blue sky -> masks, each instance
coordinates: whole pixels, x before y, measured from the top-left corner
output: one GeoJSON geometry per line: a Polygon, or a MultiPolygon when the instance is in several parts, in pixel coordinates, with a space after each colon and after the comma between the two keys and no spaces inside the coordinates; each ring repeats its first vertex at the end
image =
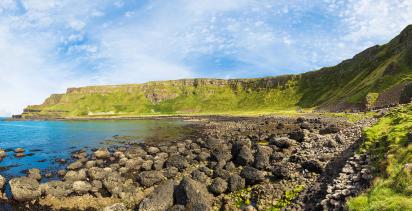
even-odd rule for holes
{"type": "Polygon", "coordinates": [[[26,0],[0,0],[0,99],[0,116],[20,112],[22,108],[29,104],[40,104],[49,94],[64,92],[67,87],[104,84],[137,83],[155,80],[202,77],[230,78],[271,76],[304,72],[335,64],[372,45],[385,43],[400,32],[404,27],[412,22],[412,1],[407,0],[201,0],[26,0]]]}

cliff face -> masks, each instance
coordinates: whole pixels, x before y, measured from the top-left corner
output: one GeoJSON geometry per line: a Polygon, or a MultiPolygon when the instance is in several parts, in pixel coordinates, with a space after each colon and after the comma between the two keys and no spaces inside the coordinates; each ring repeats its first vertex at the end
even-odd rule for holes
{"type": "Polygon", "coordinates": [[[374,46],[337,65],[298,75],[288,75],[275,77],[248,79],[232,79],[228,80],[216,79],[187,79],[168,81],[160,81],[137,84],[106,86],[95,86],[75,88],[69,88],[65,94],[52,95],[41,105],[30,106],[26,108],[22,116],[25,118],[52,117],[50,118],[103,115],[179,114],[204,113],[256,111],[269,111],[302,108],[314,108],[335,111],[372,109],[410,102],[412,94],[411,88],[412,74],[412,26],[408,26],[399,35],[383,46],[374,46]]]}

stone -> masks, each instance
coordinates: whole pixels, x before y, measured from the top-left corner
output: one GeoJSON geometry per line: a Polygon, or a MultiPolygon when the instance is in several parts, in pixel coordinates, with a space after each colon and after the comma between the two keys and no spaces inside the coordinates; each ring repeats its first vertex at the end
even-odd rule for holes
{"type": "Polygon", "coordinates": [[[106,149],[108,148],[102,148],[98,149],[98,150],[94,152],[94,156],[98,159],[105,159],[110,157],[110,152],[106,149]]]}
{"type": "Polygon", "coordinates": [[[126,211],[128,210],[126,206],[122,203],[117,203],[109,206],[105,206],[107,207],[103,208],[103,211],[126,211]]]}
{"type": "Polygon", "coordinates": [[[84,167],[89,169],[95,166],[96,166],[96,161],[87,161],[85,165],[86,166],[84,167]]]}
{"type": "Polygon", "coordinates": [[[245,179],[241,177],[240,176],[235,174],[236,175],[233,175],[229,178],[228,187],[229,192],[233,192],[241,190],[245,188],[245,179]]]}
{"type": "Polygon", "coordinates": [[[226,145],[223,145],[223,147],[221,147],[213,149],[211,154],[212,156],[215,161],[227,161],[231,159],[232,159],[231,151],[228,149],[226,145]]]}
{"type": "Polygon", "coordinates": [[[320,130],[319,129],[319,134],[323,135],[325,134],[338,133],[339,131],[339,127],[338,129],[337,125],[333,124],[329,125],[327,127],[320,130]]]}
{"type": "Polygon", "coordinates": [[[228,186],[227,182],[223,179],[219,177],[218,177],[214,179],[213,179],[212,183],[209,188],[209,189],[213,194],[218,195],[219,195],[223,193],[227,190],[228,186]]]}
{"type": "Polygon", "coordinates": [[[235,159],[235,163],[239,165],[247,165],[253,163],[254,158],[251,150],[250,147],[246,146],[242,146],[238,154],[234,156],[237,158],[235,159]]]}
{"type": "Polygon", "coordinates": [[[4,187],[6,183],[6,181],[5,176],[4,178],[1,174],[0,177],[0,189],[1,191],[4,187]]]}
{"type": "Polygon", "coordinates": [[[185,175],[176,189],[174,196],[176,204],[182,205],[186,205],[186,210],[212,210],[211,207],[213,199],[213,195],[209,194],[204,184],[196,181],[186,176],[185,175]]]}
{"type": "Polygon", "coordinates": [[[268,168],[270,164],[270,155],[272,154],[272,150],[271,148],[266,146],[262,146],[258,145],[257,147],[257,151],[255,155],[254,163],[254,167],[255,167],[258,169],[263,170],[268,168]]]}
{"type": "Polygon", "coordinates": [[[274,145],[278,147],[283,149],[288,148],[293,145],[294,145],[296,141],[292,139],[285,137],[281,137],[279,138],[271,138],[269,142],[272,145],[274,145]]]}
{"type": "Polygon", "coordinates": [[[323,168],[319,161],[313,160],[309,160],[304,162],[303,161],[302,166],[303,168],[311,172],[317,173],[319,174],[323,172],[323,168]]]}
{"type": "Polygon", "coordinates": [[[130,169],[139,170],[141,167],[142,162],[143,164],[143,159],[139,157],[139,158],[128,159],[125,163],[125,167],[130,169]]]}
{"type": "Polygon", "coordinates": [[[208,180],[208,176],[203,172],[199,170],[194,170],[191,174],[192,178],[200,182],[204,183],[208,180]]]}
{"type": "Polygon", "coordinates": [[[172,178],[173,178],[178,174],[179,170],[175,167],[169,167],[165,169],[164,172],[164,176],[169,179],[172,178]]]}
{"type": "Polygon", "coordinates": [[[15,153],[14,156],[18,158],[27,156],[23,153],[15,153]]]}
{"type": "Polygon", "coordinates": [[[0,160],[7,156],[7,154],[5,150],[1,149],[0,150],[0,160]]]}
{"type": "Polygon", "coordinates": [[[11,192],[15,200],[21,202],[30,201],[39,198],[41,195],[41,190],[38,181],[34,179],[26,177],[20,177],[18,178],[14,178],[9,181],[9,184],[11,188],[11,192]]]}
{"type": "Polygon", "coordinates": [[[240,175],[246,180],[246,183],[252,185],[260,183],[263,181],[264,181],[266,175],[264,171],[261,171],[255,168],[248,166],[247,166],[243,168],[240,175]]]}
{"type": "Polygon", "coordinates": [[[296,130],[298,131],[294,131],[290,133],[289,134],[289,138],[295,140],[299,142],[301,142],[305,140],[305,136],[306,136],[303,130],[296,130]]]}
{"type": "Polygon", "coordinates": [[[147,152],[140,147],[132,147],[128,149],[125,153],[125,154],[129,159],[136,158],[140,158],[148,154],[147,153],[147,152]]]}
{"type": "Polygon", "coordinates": [[[87,176],[86,178],[86,170],[82,169],[78,171],[69,171],[65,174],[64,179],[66,181],[81,181],[86,180],[87,176]]]}
{"type": "Polygon", "coordinates": [[[40,181],[42,177],[41,174],[40,170],[35,168],[28,170],[27,175],[27,177],[40,181]]]}
{"type": "Polygon", "coordinates": [[[46,195],[48,195],[53,196],[58,198],[62,197],[66,197],[72,193],[73,191],[71,182],[57,181],[51,181],[40,185],[41,187],[42,192],[46,195]]]}
{"type": "Polygon", "coordinates": [[[102,168],[97,167],[93,167],[87,170],[88,177],[89,176],[92,180],[100,180],[104,178],[110,173],[111,173],[111,170],[106,170],[102,168]]]}
{"type": "Polygon", "coordinates": [[[148,153],[151,154],[155,154],[161,151],[160,150],[160,149],[156,147],[148,147],[147,150],[148,153]]]}
{"type": "Polygon", "coordinates": [[[141,169],[146,170],[146,171],[151,170],[154,162],[152,161],[154,160],[147,160],[143,162],[141,166],[141,169]]]}
{"type": "Polygon", "coordinates": [[[76,161],[72,163],[67,166],[67,169],[70,170],[75,170],[79,169],[83,167],[83,163],[80,161],[76,161]]]}
{"type": "Polygon", "coordinates": [[[153,192],[148,195],[140,204],[139,207],[139,211],[149,211],[166,210],[173,205],[174,197],[173,199],[174,187],[174,181],[172,180],[168,180],[164,182],[163,182],[156,187],[153,192]]]}
{"type": "Polygon", "coordinates": [[[144,171],[139,174],[137,178],[138,182],[143,186],[146,187],[150,187],[161,182],[164,178],[164,174],[160,171],[152,170],[154,171],[144,171]]]}
{"type": "Polygon", "coordinates": [[[283,165],[276,164],[272,166],[272,174],[275,180],[276,179],[286,179],[290,177],[288,168],[283,165]]]}
{"type": "Polygon", "coordinates": [[[205,141],[204,146],[204,147],[209,148],[207,149],[212,150],[218,148],[222,146],[222,141],[219,139],[214,138],[210,137],[205,141]]]}
{"type": "Polygon", "coordinates": [[[166,167],[175,167],[179,169],[179,171],[180,171],[188,167],[189,165],[185,157],[184,157],[180,155],[172,155],[167,159],[165,163],[166,167]]]}
{"type": "Polygon", "coordinates": [[[210,153],[202,151],[202,152],[199,153],[196,158],[198,161],[205,161],[211,156],[210,153]]]}
{"type": "Polygon", "coordinates": [[[25,149],[21,148],[17,148],[13,151],[16,153],[24,153],[25,151],[25,149]]]}
{"type": "Polygon", "coordinates": [[[83,194],[88,192],[92,189],[92,185],[90,183],[83,181],[75,181],[73,184],[73,189],[76,193],[83,194]]]}

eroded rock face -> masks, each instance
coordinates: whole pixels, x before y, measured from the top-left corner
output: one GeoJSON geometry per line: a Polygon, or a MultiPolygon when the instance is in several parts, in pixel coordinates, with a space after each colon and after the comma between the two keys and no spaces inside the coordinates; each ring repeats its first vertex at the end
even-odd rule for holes
{"type": "Polygon", "coordinates": [[[15,178],[10,180],[9,182],[11,189],[12,194],[14,199],[17,201],[23,202],[28,201],[39,198],[41,195],[41,190],[38,181],[34,179],[26,177],[22,177],[18,178],[15,178]]]}
{"type": "Polygon", "coordinates": [[[142,211],[149,211],[166,210],[172,206],[173,206],[173,197],[174,189],[175,185],[173,180],[167,180],[159,185],[150,195],[143,200],[139,206],[139,210],[142,211]]]}
{"type": "Polygon", "coordinates": [[[203,184],[192,179],[188,177],[184,177],[177,188],[175,195],[175,199],[176,203],[181,205],[185,205],[187,210],[211,210],[211,206],[213,198],[212,194],[209,194],[206,188],[203,184]]]}

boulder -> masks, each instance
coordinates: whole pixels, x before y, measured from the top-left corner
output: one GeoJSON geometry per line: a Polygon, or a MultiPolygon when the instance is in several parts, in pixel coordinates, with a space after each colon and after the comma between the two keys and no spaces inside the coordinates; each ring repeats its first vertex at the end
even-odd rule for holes
{"type": "Polygon", "coordinates": [[[210,185],[209,189],[213,194],[218,195],[222,194],[223,193],[227,190],[228,186],[227,182],[223,179],[219,177],[218,177],[213,180],[211,185],[210,185]]]}
{"type": "Polygon", "coordinates": [[[221,147],[213,149],[211,154],[214,159],[214,160],[219,161],[228,161],[232,159],[232,155],[230,150],[229,149],[226,145],[224,145],[221,147]]]}
{"type": "Polygon", "coordinates": [[[156,147],[148,147],[147,150],[148,153],[151,154],[155,154],[161,151],[160,150],[160,149],[156,147]]]}
{"type": "Polygon", "coordinates": [[[288,148],[294,144],[295,142],[295,140],[285,137],[276,138],[274,138],[276,137],[272,138],[271,138],[269,142],[272,145],[274,145],[280,148],[285,149],[283,148],[288,148]]]}
{"type": "Polygon", "coordinates": [[[213,202],[213,195],[209,194],[204,184],[196,181],[188,177],[184,177],[181,181],[176,190],[174,195],[176,204],[182,205],[186,205],[186,210],[211,210],[212,200],[213,202]]]}
{"type": "Polygon", "coordinates": [[[329,125],[327,127],[320,130],[319,129],[319,133],[323,135],[325,134],[338,133],[339,131],[339,129],[337,125],[333,124],[329,125]]]}
{"type": "Polygon", "coordinates": [[[39,198],[41,195],[41,190],[38,181],[34,179],[26,177],[21,177],[19,178],[14,178],[9,181],[10,186],[11,188],[11,192],[15,200],[21,202],[30,201],[39,198]]]}
{"type": "Polygon", "coordinates": [[[147,160],[143,162],[141,166],[142,171],[143,170],[147,170],[145,171],[151,170],[154,162],[152,161],[154,160],[147,160]]]}
{"type": "Polygon", "coordinates": [[[272,154],[272,150],[271,148],[266,146],[262,146],[258,145],[257,148],[256,155],[255,153],[254,168],[255,166],[258,170],[259,169],[263,170],[268,168],[270,164],[270,155],[272,154]]]}
{"type": "Polygon", "coordinates": [[[98,149],[98,150],[94,152],[94,156],[98,159],[105,159],[110,157],[110,152],[106,149],[108,148],[102,148],[98,149]]]}
{"type": "Polygon", "coordinates": [[[7,156],[7,154],[5,150],[1,149],[0,150],[0,160],[5,157],[7,156]]]}
{"type": "Polygon", "coordinates": [[[144,149],[143,149],[139,147],[132,147],[128,149],[125,153],[125,154],[129,159],[136,158],[140,158],[148,154],[147,153],[144,149]]]}
{"type": "Polygon", "coordinates": [[[253,163],[254,158],[251,150],[250,147],[246,146],[242,146],[238,154],[236,155],[235,156],[235,163],[239,165],[247,165],[253,163]]]}
{"type": "Polygon", "coordinates": [[[87,172],[88,176],[93,180],[101,180],[106,177],[110,172],[111,174],[111,170],[107,169],[105,169],[97,167],[93,167],[87,170],[87,172]]]}
{"type": "Polygon", "coordinates": [[[87,193],[88,192],[92,189],[92,185],[90,183],[83,181],[75,181],[73,184],[73,189],[76,193],[81,194],[87,193]]]}
{"type": "Polygon", "coordinates": [[[272,174],[275,179],[286,179],[290,177],[288,168],[283,165],[277,164],[276,164],[272,166],[272,174]]]}
{"type": "Polygon", "coordinates": [[[266,173],[255,168],[248,166],[247,166],[243,168],[240,175],[246,180],[246,183],[252,185],[260,183],[265,180],[266,173]]]}
{"type": "Polygon", "coordinates": [[[72,193],[73,191],[71,182],[55,181],[51,181],[40,185],[42,186],[41,187],[41,189],[44,194],[47,195],[53,196],[58,198],[65,197],[66,197],[72,193]]]}
{"type": "Polygon", "coordinates": [[[81,161],[76,161],[72,163],[67,166],[67,169],[70,170],[76,170],[82,168],[83,164],[81,161]]]}
{"type": "Polygon", "coordinates": [[[221,147],[223,142],[222,140],[211,137],[210,137],[205,141],[204,146],[205,147],[209,149],[209,150],[213,150],[214,149],[219,148],[221,147]]]}
{"type": "Polygon", "coordinates": [[[245,179],[241,177],[240,176],[235,174],[236,175],[233,175],[229,178],[228,187],[229,192],[233,192],[238,191],[244,189],[245,185],[245,179]]]}
{"type": "Polygon", "coordinates": [[[13,151],[16,153],[24,153],[25,151],[25,149],[21,148],[17,148],[13,151]]]}
{"type": "Polygon", "coordinates": [[[189,165],[185,157],[184,157],[180,155],[172,155],[167,159],[165,163],[166,167],[175,167],[179,169],[180,171],[188,167],[189,165]]]}
{"type": "Polygon", "coordinates": [[[290,133],[289,134],[289,138],[295,140],[299,142],[301,142],[305,140],[305,136],[306,136],[304,131],[302,130],[296,130],[298,131],[294,131],[290,133]]]}
{"type": "Polygon", "coordinates": [[[82,169],[79,171],[69,171],[65,174],[64,179],[66,181],[81,181],[86,180],[87,176],[86,178],[86,170],[82,169]]]}
{"type": "Polygon", "coordinates": [[[41,173],[39,169],[34,168],[27,171],[27,177],[34,179],[39,181],[42,178],[41,173]]]}
{"type": "Polygon", "coordinates": [[[204,183],[208,180],[208,176],[203,172],[199,170],[194,170],[191,174],[192,178],[200,182],[204,183]]]}
{"type": "Polygon", "coordinates": [[[156,187],[153,192],[148,195],[140,204],[139,207],[139,211],[149,211],[166,210],[173,205],[174,180],[167,180],[156,187]]]}
{"type": "Polygon", "coordinates": [[[163,173],[160,171],[152,170],[154,171],[144,171],[139,174],[137,178],[138,182],[143,186],[146,187],[150,187],[154,185],[159,183],[165,178],[163,173]]]}

